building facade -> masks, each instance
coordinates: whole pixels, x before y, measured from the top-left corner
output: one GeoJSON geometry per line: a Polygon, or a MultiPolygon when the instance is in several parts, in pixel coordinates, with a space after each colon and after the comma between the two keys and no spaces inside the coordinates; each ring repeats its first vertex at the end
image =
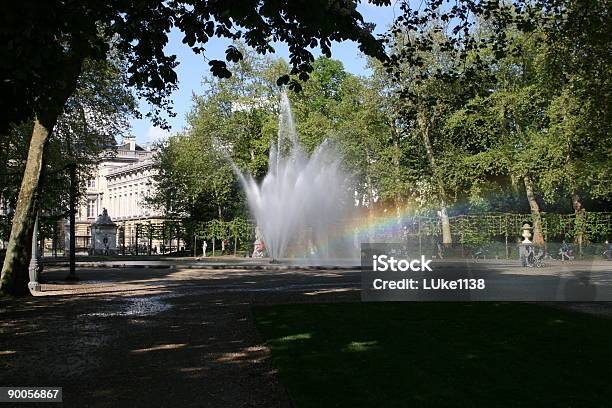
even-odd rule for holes
{"type": "MultiPolygon", "coordinates": [[[[145,205],[145,198],[152,193],[154,186],[153,177],[156,173],[152,151],[137,144],[134,137],[125,137],[122,144],[113,152],[107,152],[99,164],[92,178],[88,180],[85,198],[78,209],[75,225],[77,252],[83,253],[90,247],[91,227],[101,213],[106,209],[111,219],[118,227],[117,245],[120,253],[148,253],[151,246],[151,253],[160,253],[172,246],[168,239],[157,238],[152,239],[144,233],[144,229],[154,227],[161,228],[165,220],[161,213],[153,210],[145,205]]],[[[182,244],[174,242],[175,248],[182,244]]]]}

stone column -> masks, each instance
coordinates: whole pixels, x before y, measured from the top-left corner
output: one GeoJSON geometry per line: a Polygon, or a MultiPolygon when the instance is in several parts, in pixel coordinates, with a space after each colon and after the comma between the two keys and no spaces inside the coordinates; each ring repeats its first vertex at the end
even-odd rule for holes
{"type": "Polygon", "coordinates": [[[42,257],[39,250],[38,241],[39,214],[37,214],[34,227],[32,241],[32,251],[31,258],[29,266],[29,279],[28,288],[32,291],[40,291],[40,285],[39,281],[43,266],[42,263],[42,257]]]}

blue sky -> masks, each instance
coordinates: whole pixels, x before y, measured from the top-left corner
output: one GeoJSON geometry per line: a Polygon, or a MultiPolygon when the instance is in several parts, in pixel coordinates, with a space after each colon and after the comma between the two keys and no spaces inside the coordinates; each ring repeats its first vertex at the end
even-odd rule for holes
{"type": "MultiPolygon", "coordinates": [[[[172,128],[170,133],[178,132],[186,127],[185,115],[191,110],[193,93],[200,94],[202,90],[202,77],[210,75],[208,63],[200,55],[196,55],[186,46],[182,42],[183,35],[178,30],[173,30],[170,34],[168,44],[166,48],[168,54],[175,54],[180,64],[176,69],[179,81],[178,88],[172,95],[174,110],[178,116],[168,119],[172,128]]],[[[366,61],[354,42],[332,43],[332,57],[343,62],[346,70],[357,75],[368,74],[365,67],[366,61]]],[[[367,3],[361,3],[358,8],[365,20],[376,24],[375,33],[382,33],[392,21],[398,6],[384,7],[377,7],[367,3]]],[[[152,142],[168,136],[168,132],[153,126],[147,118],[131,120],[132,132],[140,144],[152,142]]],[[[208,59],[223,59],[228,40],[214,38],[206,44],[206,55],[208,59]]],[[[283,44],[275,44],[276,56],[288,59],[288,48],[283,44]]],[[[140,110],[144,113],[148,111],[147,103],[140,102],[140,110]]],[[[318,55],[316,49],[313,54],[318,55]]]]}

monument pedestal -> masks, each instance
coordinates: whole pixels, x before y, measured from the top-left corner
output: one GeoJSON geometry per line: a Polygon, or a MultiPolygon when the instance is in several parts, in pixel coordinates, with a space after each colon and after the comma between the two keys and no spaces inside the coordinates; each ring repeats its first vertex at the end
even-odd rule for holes
{"type": "Polygon", "coordinates": [[[91,238],[90,253],[93,255],[116,255],[117,253],[116,239],[117,229],[117,225],[113,222],[108,214],[105,208],[102,213],[91,227],[91,238]]]}

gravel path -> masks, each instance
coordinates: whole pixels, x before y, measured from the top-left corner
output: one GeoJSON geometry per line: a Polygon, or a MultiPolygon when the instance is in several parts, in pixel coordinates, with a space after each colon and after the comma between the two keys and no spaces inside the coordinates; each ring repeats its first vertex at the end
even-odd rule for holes
{"type": "MultiPolygon", "coordinates": [[[[44,275],[49,282],[43,286],[44,292],[33,298],[0,300],[0,386],[63,386],[64,407],[165,406],[196,407],[289,407],[290,403],[270,364],[269,351],[262,343],[254,324],[250,305],[277,302],[332,300],[332,295],[323,293],[315,299],[308,286],[287,293],[276,290],[238,290],[265,281],[271,284],[275,279],[262,272],[227,271],[105,270],[79,270],[80,281],[70,286],[62,280],[65,270],[53,270],[44,275]]],[[[307,277],[297,273],[291,280],[307,285],[307,277]]]]}

